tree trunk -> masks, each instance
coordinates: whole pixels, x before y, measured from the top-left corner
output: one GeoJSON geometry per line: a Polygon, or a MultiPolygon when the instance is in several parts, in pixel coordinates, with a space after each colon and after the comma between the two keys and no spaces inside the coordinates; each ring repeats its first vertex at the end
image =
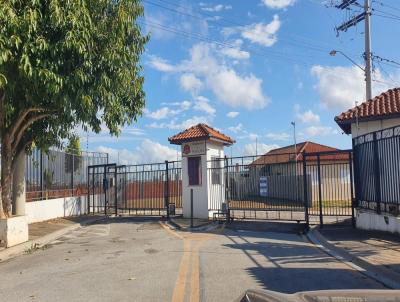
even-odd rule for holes
{"type": "Polygon", "coordinates": [[[25,151],[21,151],[14,159],[14,162],[12,166],[12,173],[13,177],[12,182],[12,215],[25,215],[26,192],[25,185],[25,158],[26,156],[25,151]]]}
{"type": "Polygon", "coordinates": [[[7,134],[2,136],[1,157],[1,182],[2,192],[1,192],[3,211],[4,211],[3,215],[7,217],[11,216],[11,204],[12,200],[11,196],[12,188],[12,168],[11,170],[12,162],[12,157],[11,144],[8,138],[7,134]]]}

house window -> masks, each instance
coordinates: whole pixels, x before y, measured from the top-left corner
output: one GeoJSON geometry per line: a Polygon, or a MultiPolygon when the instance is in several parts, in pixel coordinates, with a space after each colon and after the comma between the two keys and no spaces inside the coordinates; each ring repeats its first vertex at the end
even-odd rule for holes
{"type": "Polygon", "coordinates": [[[201,185],[201,157],[188,157],[188,170],[189,182],[189,186],[192,186],[201,185]]]}
{"type": "Polygon", "coordinates": [[[216,184],[220,185],[221,183],[221,160],[216,157],[212,157],[211,160],[211,170],[212,184],[216,184]]]}

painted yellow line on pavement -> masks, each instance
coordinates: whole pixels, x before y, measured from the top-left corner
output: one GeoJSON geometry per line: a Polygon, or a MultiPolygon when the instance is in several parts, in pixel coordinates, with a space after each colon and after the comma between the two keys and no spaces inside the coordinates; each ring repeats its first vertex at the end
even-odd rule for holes
{"type": "Polygon", "coordinates": [[[172,299],[173,302],[184,302],[186,284],[187,274],[189,266],[191,252],[190,254],[190,247],[191,243],[190,240],[184,240],[184,245],[183,254],[180,265],[178,275],[178,277],[176,281],[172,299]]]}
{"type": "Polygon", "coordinates": [[[176,237],[183,240],[184,239],[183,236],[182,236],[176,232],[171,230],[168,226],[161,222],[158,223],[167,231],[167,232],[176,237]]]}
{"type": "Polygon", "coordinates": [[[191,262],[191,285],[190,302],[199,302],[200,300],[200,277],[199,256],[199,250],[201,243],[202,242],[197,242],[192,253],[191,262]]]}

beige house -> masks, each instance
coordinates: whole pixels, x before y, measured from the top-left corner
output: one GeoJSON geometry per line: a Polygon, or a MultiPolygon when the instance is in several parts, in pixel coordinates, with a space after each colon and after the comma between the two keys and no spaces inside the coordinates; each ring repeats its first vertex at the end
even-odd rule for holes
{"type": "Polygon", "coordinates": [[[296,147],[292,145],[272,150],[268,152],[251,163],[250,173],[256,178],[267,177],[267,181],[269,185],[269,190],[268,195],[275,198],[282,198],[288,200],[303,200],[304,190],[303,165],[303,152],[310,154],[320,153],[320,183],[318,177],[318,159],[316,155],[306,157],[308,198],[313,205],[319,200],[319,189],[321,189],[321,194],[322,200],[326,203],[337,201],[351,200],[349,159],[349,153],[341,153],[339,149],[332,147],[308,141],[297,144],[296,147]],[[332,152],[325,154],[323,152],[332,152]]]}
{"type": "Polygon", "coordinates": [[[396,233],[400,233],[400,191],[399,187],[400,179],[400,167],[399,163],[400,145],[400,88],[393,88],[357,106],[346,111],[335,117],[337,123],[346,134],[351,134],[353,139],[354,162],[355,168],[355,189],[358,206],[356,219],[357,227],[362,229],[387,231],[396,233]]]}
{"type": "Polygon", "coordinates": [[[346,111],[335,117],[335,121],[346,134],[351,134],[353,138],[376,131],[377,131],[400,125],[400,88],[393,88],[361,104],[346,111]]]}

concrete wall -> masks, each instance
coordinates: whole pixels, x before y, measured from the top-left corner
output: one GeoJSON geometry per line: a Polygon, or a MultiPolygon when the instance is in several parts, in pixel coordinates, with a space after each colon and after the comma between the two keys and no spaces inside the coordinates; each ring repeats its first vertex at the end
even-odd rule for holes
{"type": "MultiPolygon", "coordinates": [[[[212,217],[214,211],[220,210],[222,205],[225,201],[225,180],[224,169],[225,161],[220,159],[220,169],[219,169],[221,180],[220,184],[212,184],[212,171],[209,169],[207,171],[208,176],[207,189],[207,194],[208,194],[207,198],[208,204],[209,216],[212,217]]],[[[224,158],[224,148],[223,144],[219,144],[211,142],[207,142],[207,161],[209,161],[207,166],[211,169],[211,160],[214,158],[224,158]]]]}
{"type": "Polygon", "coordinates": [[[357,209],[356,216],[356,224],[357,228],[365,230],[372,230],[383,231],[398,234],[400,235],[400,217],[393,216],[389,214],[382,214],[378,215],[375,211],[361,209],[357,209]]]}
{"type": "MultiPolygon", "coordinates": [[[[25,208],[28,223],[40,222],[51,219],[62,217],[74,216],[86,214],[88,206],[87,203],[87,196],[78,196],[76,197],[69,197],[36,201],[26,203],[26,210],[25,208]]],[[[96,203],[99,207],[99,212],[103,203],[101,196],[95,196],[96,203]]]]}
{"type": "Polygon", "coordinates": [[[394,127],[400,125],[400,118],[392,118],[394,119],[389,119],[377,120],[373,121],[359,122],[359,125],[358,130],[355,123],[352,123],[351,128],[352,137],[354,138],[359,136],[362,135],[376,131],[382,130],[387,128],[394,127]]]}
{"type": "MultiPolygon", "coordinates": [[[[208,212],[210,208],[215,208],[215,203],[220,203],[224,202],[224,194],[218,194],[218,196],[214,196],[211,192],[222,192],[224,178],[223,175],[223,171],[221,172],[222,176],[222,180],[221,185],[211,185],[211,175],[209,175],[207,167],[211,164],[207,162],[213,157],[224,158],[223,144],[219,144],[208,141],[206,143],[206,154],[201,155],[201,185],[195,186],[189,186],[188,179],[188,157],[182,157],[182,193],[183,213],[184,217],[190,217],[190,192],[193,188],[193,214],[195,218],[201,218],[206,219],[210,216],[212,216],[212,212],[208,212]]],[[[221,162],[221,166],[223,167],[223,162],[221,162]]]]}

